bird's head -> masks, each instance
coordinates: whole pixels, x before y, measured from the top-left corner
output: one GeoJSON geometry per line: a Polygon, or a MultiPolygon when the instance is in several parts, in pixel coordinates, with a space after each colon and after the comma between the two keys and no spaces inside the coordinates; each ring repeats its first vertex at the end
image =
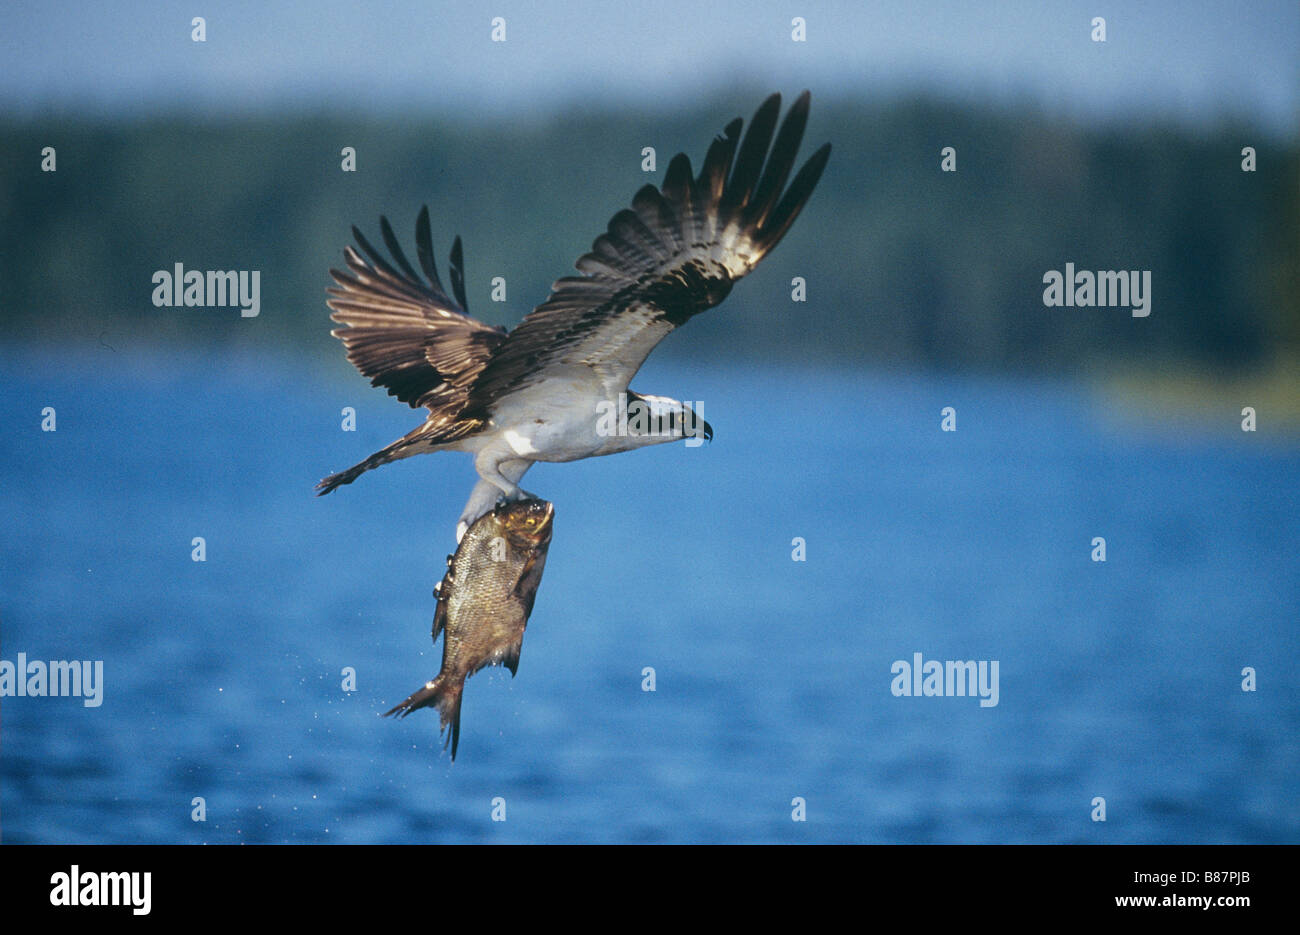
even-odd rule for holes
{"type": "Polygon", "coordinates": [[[698,413],[699,402],[695,407],[668,397],[629,393],[627,407],[627,433],[630,437],[641,440],[643,444],[652,444],[686,438],[688,445],[698,445],[713,438],[713,428],[698,413]]]}

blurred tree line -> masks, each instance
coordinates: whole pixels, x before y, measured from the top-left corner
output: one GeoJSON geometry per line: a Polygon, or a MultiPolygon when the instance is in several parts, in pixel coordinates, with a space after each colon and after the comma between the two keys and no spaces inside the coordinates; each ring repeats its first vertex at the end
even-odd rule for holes
{"type": "MultiPolygon", "coordinates": [[[[1089,127],[1025,109],[968,106],[923,99],[868,104],[815,98],[802,157],[828,139],[835,150],[818,190],[785,241],[721,309],[695,320],[659,352],[681,357],[779,357],[792,364],[861,363],[1030,370],[1101,366],[1119,360],[1247,369],[1300,349],[1300,164],[1295,140],[1276,140],[1240,125],[1197,131],[1170,125],[1089,127]],[[1124,308],[1046,308],[1042,275],[1069,262],[1079,269],[1152,270],[1151,317],[1137,320],[1124,308]],[[940,172],[941,149],[955,147],[957,172],[940,172]],[[1242,172],[1242,147],[1258,150],[1258,171],[1242,172]],[[807,302],[791,302],[791,279],[807,279],[807,302]]],[[[337,356],[323,293],[354,223],[379,244],[378,215],[387,213],[412,258],[414,220],[421,203],[430,205],[440,267],[457,232],[464,237],[471,314],[510,326],[538,302],[642,183],[661,181],[671,155],[684,150],[698,169],[709,141],[734,114],[749,117],[761,93],[669,115],[594,111],[490,123],[418,115],[380,119],[327,115],[197,121],[179,115],[124,123],[62,118],[22,121],[0,116],[0,217],[6,280],[0,298],[6,342],[139,341],[255,345],[337,356]],[[242,320],[237,309],[153,307],[151,275],[180,261],[186,269],[261,270],[261,315],[242,320]],[[491,279],[506,277],[507,303],[490,302],[491,279]],[[42,148],[55,147],[57,172],[40,171],[42,148]],[[341,171],[345,146],[355,147],[357,172],[341,171]],[[645,146],[656,148],[656,172],[641,170],[645,146]]]]}

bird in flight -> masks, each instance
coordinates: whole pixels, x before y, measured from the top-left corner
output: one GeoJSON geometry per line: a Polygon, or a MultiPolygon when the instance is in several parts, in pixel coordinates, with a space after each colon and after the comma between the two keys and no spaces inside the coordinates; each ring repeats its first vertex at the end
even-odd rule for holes
{"type": "Polygon", "coordinates": [[[734,119],[711,144],[696,177],[685,153],[670,160],[661,188],[645,184],[575,265],[580,274],[557,279],[548,298],[509,332],[468,316],[461,241],[455,239],[450,257],[451,296],[441,283],[434,260],[427,205],[418,215],[415,241],[420,272],[408,261],[386,217],[379,223],[391,263],[353,226],[358,249],[345,247],[346,271],[335,270],[327,302],[350,361],[376,385],[412,407],[430,410],[423,424],[356,465],[319,481],[320,496],[380,465],[430,451],[456,451],[472,453],[479,478],[458,522],[457,541],[474,521],[499,504],[532,497],[518,483],[536,461],[561,462],[621,452],[681,438],[684,425],[711,439],[713,429],[680,400],[632,392],[628,385],[650,352],[668,333],[726,298],[736,281],[752,271],[783,237],[809,198],[827,162],[831,144],[822,145],[789,181],[808,117],[809,93],[804,91],[777,127],[781,96],[773,93],[758,109],[742,142],[742,119],[734,119]],[[644,430],[644,421],[629,420],[626,433],[602,430],[600,415],[621,404],[641,406],[651,425],[676,431],[644,430]]]}

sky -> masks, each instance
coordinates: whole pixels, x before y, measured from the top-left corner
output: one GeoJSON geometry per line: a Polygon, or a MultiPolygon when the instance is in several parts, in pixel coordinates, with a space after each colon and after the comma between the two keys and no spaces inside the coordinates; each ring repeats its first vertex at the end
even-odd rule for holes
{"type": "Polygon", "coordinates": [[[467,0],[458,3],[268,2],[19,2],[8,2],[0,34],[0,111],[32,116],[69,112],[115,117],[164,111],[210,114],[277,111],[444,112],[488,118],[630,101],[639,106],[669,108],[704,91],[737,86],[881,96],[922,90],[949,97],[1033,103],[1049,111],[1086,118],[1140,119],[1157,115],[1187,123],[1210,123],[1230,115],[1294,137],[1300,116],[1300,4],[1296,0],[1156,2],[980,2],[891,0],[887,2],[670,0],[640,3],[467,0]],[[1106,17],[1106,43],[1091,41],[1093,16],[1106,17]],[[191,41],[191,18],[206,18],[206,42],[191,41]],[[491,41],[492,18],[506,20],[506,42],[491,41]],[[790,39],[795,16],[806,20],[806,42],[790,39]]]}

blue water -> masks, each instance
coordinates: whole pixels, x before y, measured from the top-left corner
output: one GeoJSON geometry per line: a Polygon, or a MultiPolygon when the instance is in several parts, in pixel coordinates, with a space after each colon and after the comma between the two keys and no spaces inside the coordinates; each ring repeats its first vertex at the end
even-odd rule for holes
{"type": "Polygon", "coordinates": [[[636,387],[700,402],[716,440],[533,469],[524,486],[556,503],[556,532],[516,679],[489,669],[468,682],[459,759],[450,765],[429,711],[395,722],[377,717],[437,671],[441,651],[428,640],[432,595],[473,475],[467,456],[441,455],[392,464],[323,499],[311,487],[414,426],[418,417],[345,369],[261,355],[201,356],[115,349],[74,355],[2,352],[0,658],[103,660],[104,703],[91,709],[75,698],[4,698],[0,750],[0,820],[4,842],[1300,842],[1300,600],[1297,439],[1239,432],[1232,412],[1206,412],[1203,422],[1151,428],[1120,420],[1079,385],[1057,382],[650,365],[636,387]],[[892,662],[924,658],[999,661],[999,702],[891,695],[892,662]],[[939,432],[941,407],[957,409],[958,432],[939,432]],[[357,408],[357,432],[340,431],[342,407],[357,408]],[[1090,561],[1092,537],[1106,537],[1107,562],[1090,561]],[[44,406],[56,408],[57,432],[39,431],[44,406]],[[1257,669],[1258,691],[1240,690],[1245,666],[1257,669]],[[206,539],[207,562],[191,561],[193,537],[206,539]],[[806,540],[806,562],[791,561],[794,537],[806,540]],[[1091,821],[1096,796],[1106,799],[1106,822],[1091,821]],[[206,822],[190,820],[195,796],[205,800],[206,822]],[[642,692],[643,668],[654,667],[656,691],[642,692]],[[356,691],[342,690],[344,667],[356,670],[356,691]],[[806,802],[806,821],[791,820],[795,797],[806,802]]]}

